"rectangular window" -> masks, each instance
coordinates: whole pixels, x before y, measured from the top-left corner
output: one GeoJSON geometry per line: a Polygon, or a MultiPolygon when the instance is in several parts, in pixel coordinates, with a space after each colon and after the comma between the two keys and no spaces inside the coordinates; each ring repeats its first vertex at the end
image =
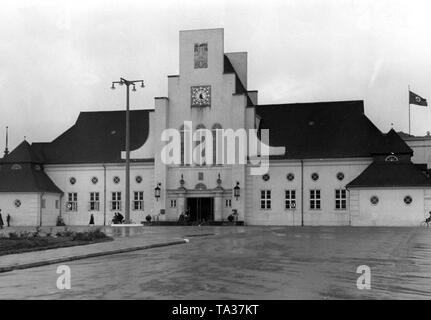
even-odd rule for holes
{"type": "Polygon", "coordinates": [[[335,209],[340,210],[345,210],[347,206],[347,200],[346,193],[346,189],[336,189],[335,192],[335,209]]]}
{"type": "Polygon", "coordinates": [[[90,192],[90,196],[89,209],[91,211],[99,211],[100,202],[99,197],[99,192],[90,192]]]}
{"type": "Polygon", "coordinates": [[[231,201],[231,199],[226,199],[225,202],[225,206],[230,208],[232,206],[231,201]]]}
{"type": "Polygon", "coordinates": [[[261,190],[260,201],[261,209],[265,209],[266,210],[271,209],[271,190],[261,190]]]}
{"type": "Polygon", "coordinates": [[[42,199],[41,202],[41,208],[46,208],[46,199],[42,199]]]}
{"type": "Polygon", "coordinates": [[[143,202],[143,192],[141,191],[137,192],[134,192],[133,210],[142,211],[144,207],[143,202]]]}
{"type": "Polygon", "coordinates": [[[55,209],[59,209],[59,200],[55,200],[55,209]]]}
{"type": "Polygon", "coordinates": [[[121,192],[112,192],[111,210],[121,210],[121,192]]]}
{"type": "Polygon", "coordinates": [[[176,208],[177,202],[176,204],[176,199],[171,199],[170,202],[170,207],[172,208],[176,208]]]}
{"type": "Polygon", "coordinates": [[[320,210],[321,208],[321,193],[319,189],[314,189],[310,190],[310,209],[313,210],[320,210]]]}
{"type": "Polygon", "coordinates": [[[76,192],[71,192],[73,193],[68,193],[68,201],[66,204],[66,211],[71,212],[76,212],[78,208],[78,197],[76,192]]]}
{"type": "Polygon", "coordinates": [[[296,190],[285,190],[285,209],[295,209],[296,207],[296,190]]]}
{"type": "Polygon", "coordinates": [[[195,69],[202,68],[207,68],[208,66],[208,44],[206,43],[195,43],[194,46],[194,67],[195,69]]]}

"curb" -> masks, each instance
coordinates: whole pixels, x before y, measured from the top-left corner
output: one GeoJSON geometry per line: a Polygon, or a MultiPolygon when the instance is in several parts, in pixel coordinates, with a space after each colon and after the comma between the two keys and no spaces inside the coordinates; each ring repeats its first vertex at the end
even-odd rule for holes
{"type": "Polygon", "coordinates": [[[154,248],[188,243],[190,241],[187,239],[182,239],[184,240],[179,240],[161,243],[157,243],[143,246],[133,247],[92,253],[73,256],[34,262],[28,263],[18,264],[4,267],[0,267],[0,273],[9,272],[15,270],[25,269],[37,267],[65,262],[84,259],[102,256],[136,251],[154,248]]]}

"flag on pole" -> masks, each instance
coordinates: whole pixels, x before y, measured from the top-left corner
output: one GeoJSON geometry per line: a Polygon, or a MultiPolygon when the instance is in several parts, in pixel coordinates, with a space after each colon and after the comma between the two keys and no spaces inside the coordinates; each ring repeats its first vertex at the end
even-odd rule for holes
{"type": "Polygon", "coordinates": [[[414,93],[411,91],[409,91],[409,104],[413,104],[423,106],[427,106],[427,100],[414,93]]]}

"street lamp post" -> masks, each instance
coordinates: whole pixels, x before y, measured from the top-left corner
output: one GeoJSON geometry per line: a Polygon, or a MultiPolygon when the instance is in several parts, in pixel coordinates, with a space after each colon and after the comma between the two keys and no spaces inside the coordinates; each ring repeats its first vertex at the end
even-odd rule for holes
{"type": "Polygon", "coordinates": [[[135,83],[140,83],[142,88],[144,88],[144,80],[127,80],[123,78],[120,78],[120,81],[116,81],[112,82],[111,89],[115,89],[115,84],[121,85],[125,84],[127,88],[126,93],[126,147],[125,145],[126,153],[126,162],[125,183],[126,187],[125,194],[125,222],[126,224],[130,223],[130,117],[129,98],[129,94],[130,86],[133,85],[132,91],[136,91],[135,83]]]}

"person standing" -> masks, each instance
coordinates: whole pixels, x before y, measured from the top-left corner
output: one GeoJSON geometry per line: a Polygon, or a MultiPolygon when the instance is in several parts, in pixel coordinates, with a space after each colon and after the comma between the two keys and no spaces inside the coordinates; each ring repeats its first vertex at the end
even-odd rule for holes
{"type": "Polygon", "coordinates": [[[89,225],[93,225],[94,227],[94,215],[92,214],[91,213],[89,225]]]}
{"type": "Polygon", "coordinates": [[[237,209],[232,209],[232,214],[234,218],[234,221],[238,221],[238,213],[237,209]]]}
{"type": "Polygon", "coordinates": [[[188,225],[190,221],[191,217],[190,210],[188,209],[186,210],[185,219],[185,224],[188,225]]]}
{"type": "Polygon", "coordinates": [[[185,216],[183,210],[180,215],[178,220],[178,224],[184,224],[185,220],[185,216]]]}
{"type": "Polygon", "coordinates": [[[4,222],[3,221],[1,213],[1,208],[0,211],[0,229],[3,229],[4,222]]]}
{"type": "Polygon", "coordinates": [[[6,220],[7,222],[7,226],[10,227],[10,224],[11,218],[10,214],[7,214],[6,220]]]}
{"type": "Polygon", "coordinates": [[[120,212],[117,212],[117,215],[118,223],[121,224],[123,223],[124,217],[120,212]]]}

